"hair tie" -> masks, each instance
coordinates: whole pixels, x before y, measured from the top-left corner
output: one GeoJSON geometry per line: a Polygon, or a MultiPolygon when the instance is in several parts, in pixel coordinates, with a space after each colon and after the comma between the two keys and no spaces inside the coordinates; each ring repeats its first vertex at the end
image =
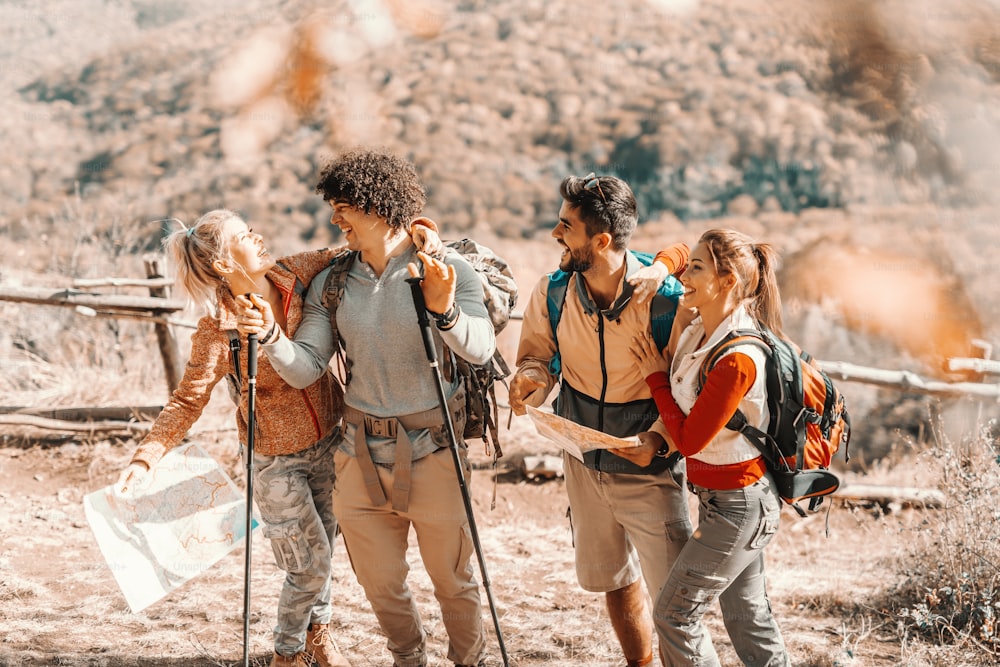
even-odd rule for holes
{"type": "Polygon", "coordinates": [[[187,228],[186,233],[186,237],[189,238],[194,234],[195,228],[194,226],[187,228]]]}

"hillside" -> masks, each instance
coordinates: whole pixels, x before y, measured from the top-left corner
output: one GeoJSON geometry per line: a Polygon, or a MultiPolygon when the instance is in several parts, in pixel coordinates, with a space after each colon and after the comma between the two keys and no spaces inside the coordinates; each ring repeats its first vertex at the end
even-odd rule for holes
{"type": "Polygon", "coordinates": [[[326,220],[309,187],[324,156],[346,145],[376,142],[411,154],[429,185],[432,212],[457,230],[486,225],[507,235],[531,234],[551,221],[551,184],[567,172],[614,172],[633,182],[650,220],[668,213],[686,219],[765,210],[905,204],[989,204],[1000,138],[1000,21],[988,2],[962,2],[941,9],[931,2],[814,2],[807,13],[792,3],[657,2],[637,0],[613,3],[519,1],[438,3],[400,13],[393,33],[366,3],[341,1],[318,11],[311,2],[252,3],[44,3],[44,11],[7,7],[5,84],[15,93],[0,132],[10,153],[27,157],[27,170],[8,164],[0,174],[2,215],[14,220],[48,215],[78,185],[85,199],[143,218],[190,217],[221,202],[238,207],[257,220],[280,220],[308,240],[326,220]]]}

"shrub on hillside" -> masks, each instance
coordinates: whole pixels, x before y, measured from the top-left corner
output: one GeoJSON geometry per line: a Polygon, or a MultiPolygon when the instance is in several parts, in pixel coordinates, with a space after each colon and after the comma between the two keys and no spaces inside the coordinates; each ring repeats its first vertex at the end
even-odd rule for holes
{"type": "Polygon", "coordinates": [[[1000,653],[1000,550],[996,529],[1000,515],[996,501],[1000,486],[1000,444],[995,420],[974,438],[958,443],[949,441],[943,434],[941,418],[932,419],[936,443],[926,451],[927,463],[939,471],[941,489],[948,497],[945,506],[924,520],[913,532],[908,548],[904,581],[895,592],[895,614],[904,642],[915,650],[925,641],[937,646],[951,646],[948,656],[956,657],[955,650],[963,655],[963,664],[997,664],[1000,653]]]}

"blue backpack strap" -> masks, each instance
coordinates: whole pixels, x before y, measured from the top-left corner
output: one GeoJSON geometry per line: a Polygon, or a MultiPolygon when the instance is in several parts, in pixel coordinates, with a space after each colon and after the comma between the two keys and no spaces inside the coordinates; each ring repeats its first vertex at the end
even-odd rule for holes
{"type": "MultiPolygon", "coordinates": [[[[678,280],[673,276],[669,276],[658,289],[650,303],[652,338],[660,350],[664,349],[668,343],[679,297],[683,292],[683,288],[678,280]]],[[[547,293],[547,308],[554,341],[556,346],[556,352],[549,364],[549,369],[552,374],[559,375],[561,364],[556,333],[565,299],[570,273],[560,270],[556,270],[548,275],[549,281],[547,293]]],[[[655,255],[647,252],[628,250],[643,266],[650,266],[655,260],[655,255]]]]}
{"type": "Polygon", "coordinates": [[[549,372],[555,375],[559,375],[561,370],[561,361],[558,346],[558,339],[556,333],[565,299],[570,273],[560,270],[556,270],[548,275],[549,282],[547,292],[547,309],[554,343],[556,347],[556,351],[549,363],[549,372]]]}
{"type": "Polygon", "coordinates": [[[658,349],[662,351],[668,344],[677,306],[677,297],[670,294],[664,294],[662,287],[651,300],[650,308],[652,337],[658,349]]]}
{"type": "MultiPolygon", "coordinates": [[[[653,340],[661,351],[668,344],[679,298],[683,292],[683,288],[675,277],[670,275],[660,286],[651,301],[651,327],[653,340]]],[[[655,260],[655,254],[639,251],[632,250],[628,251],[644,266],[650,266],[655,260]]]]}

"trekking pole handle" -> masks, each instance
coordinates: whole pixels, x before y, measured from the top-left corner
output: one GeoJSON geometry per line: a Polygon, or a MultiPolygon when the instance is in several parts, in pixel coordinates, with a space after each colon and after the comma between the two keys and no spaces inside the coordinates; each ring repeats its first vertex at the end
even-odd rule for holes
{"type": "Polygon", "coordinates": [[[258,358],[258,334],[248,334],[248,349],[247,372],[249,381],[254,382],[257,374],[258,358]]]}
{"type": "Polygon", "coordinates": [[[432,368],[437,368],[439,364],[437,357],[436,347],[431,333],[429,316],[426,307],[426,303],[420,285],[423,277],[411,277],[406,279],[406,282],[410,284],[413,302],[416,310],[422,338],[428,360],[432,368]]]}

